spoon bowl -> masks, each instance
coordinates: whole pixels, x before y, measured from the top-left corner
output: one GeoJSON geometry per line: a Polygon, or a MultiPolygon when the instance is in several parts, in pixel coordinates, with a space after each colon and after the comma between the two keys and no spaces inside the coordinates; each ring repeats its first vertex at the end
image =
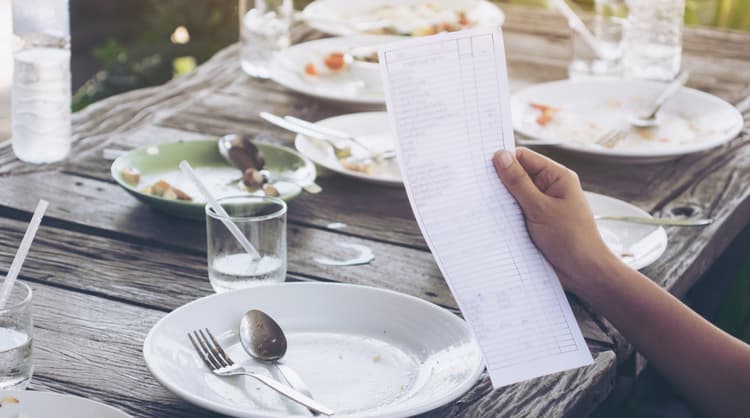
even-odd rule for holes
{"type": "Polygon", "coordinates": [[[246,352],[254,358],[264,361],[271,362],[277,361],[285,355],[287,348],[287,341],[284,333],[280,326],[269,316],[260,310],[250,310],[241,318],[239,333],[241,345],[246,352]]]}

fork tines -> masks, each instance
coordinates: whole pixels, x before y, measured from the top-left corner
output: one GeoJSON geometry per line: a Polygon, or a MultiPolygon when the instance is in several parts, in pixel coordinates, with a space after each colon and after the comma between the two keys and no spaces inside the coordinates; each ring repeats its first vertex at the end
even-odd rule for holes
{"type": "Polygon", "coordinates": [[[619,129],[614,129],[606,133],[595,142],[598,144],[604,146],[608,148],[613,148],[616,144],[627,136],[627,132],[623,130],[619,129]]]}
{"type": "Polygon", "coordinates": [[[188,334],[189,339],[196,350],[200,355],[207,367],[212,370],[215,370],[235,365],[234,363],[222,348],[209,330],[206,328],[203,330],[196,330],[188,334]]]}

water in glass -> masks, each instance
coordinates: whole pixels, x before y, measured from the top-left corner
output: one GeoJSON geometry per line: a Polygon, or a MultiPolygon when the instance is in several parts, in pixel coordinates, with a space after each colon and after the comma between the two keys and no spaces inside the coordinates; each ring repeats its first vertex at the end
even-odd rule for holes
{"type": "Polygon", "coordinates": [[[240,0],[240,27],[242,68],[245,72],[254,77],[261,78],[270,78],[270,66],[277,53],[290,45],[290,30],[293,7],[291,0],[254,0],[254,8],[247,8],[247,0],[240,0]]]}
{"type": "Polygon", "coordinates": [[[254,260],[247,252],[218,256],[209,266],[208,274],[210,282],[215,291],[220,293],[269,283],[284,282],[286,273],[281,259],[273,256],[262,256],[260,260],[254,260]]]}
{"type": "Polygon", "coordinates": [[[628,23],[624,39],[625,44],[624,67],[626,76],[633,78],[667,81],[671,80],[680,72],[682,47],[682,31],[685,6],[685,0],[627,0],[629,11],[628,23]]]}
{"type": "Polygon", "coordinates": [[[0,390],[24,389],[31,377],[32,373],[32,338],[24,331],[8,327],[4,328],[0,327],[0,390]]]}

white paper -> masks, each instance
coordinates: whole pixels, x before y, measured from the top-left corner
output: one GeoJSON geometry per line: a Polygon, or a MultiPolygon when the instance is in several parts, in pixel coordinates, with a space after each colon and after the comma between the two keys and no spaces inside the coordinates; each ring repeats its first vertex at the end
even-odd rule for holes
{"type": "Polygon", "coordinates": [[[498,149],[514,149],[503,41],[500,31],[464,31],[404,41],[382,47],[380,55],[387,105],[397,144],[399,161],[412,208],[424,236],[483,352],[492,384],[497,387],[556,372],[591,364],[592,358],[556,274],[529,237],[520,207],[498,179],[491,158],[498,149]]]}

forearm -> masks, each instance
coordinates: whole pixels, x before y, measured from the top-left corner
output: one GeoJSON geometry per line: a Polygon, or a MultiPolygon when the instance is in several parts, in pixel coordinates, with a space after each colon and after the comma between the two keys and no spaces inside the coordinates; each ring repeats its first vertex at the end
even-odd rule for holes
{"type": "Polygon", "coordinates": [[[710,416],[746,416],[750,408],[750,348],[742,342],[730,336],[706,321],[678,300],[643,275],[618,261],[608,261],[594,269],[586,287],[575,292],[617,327],[634,346],[697,407],[710,416]]]}

